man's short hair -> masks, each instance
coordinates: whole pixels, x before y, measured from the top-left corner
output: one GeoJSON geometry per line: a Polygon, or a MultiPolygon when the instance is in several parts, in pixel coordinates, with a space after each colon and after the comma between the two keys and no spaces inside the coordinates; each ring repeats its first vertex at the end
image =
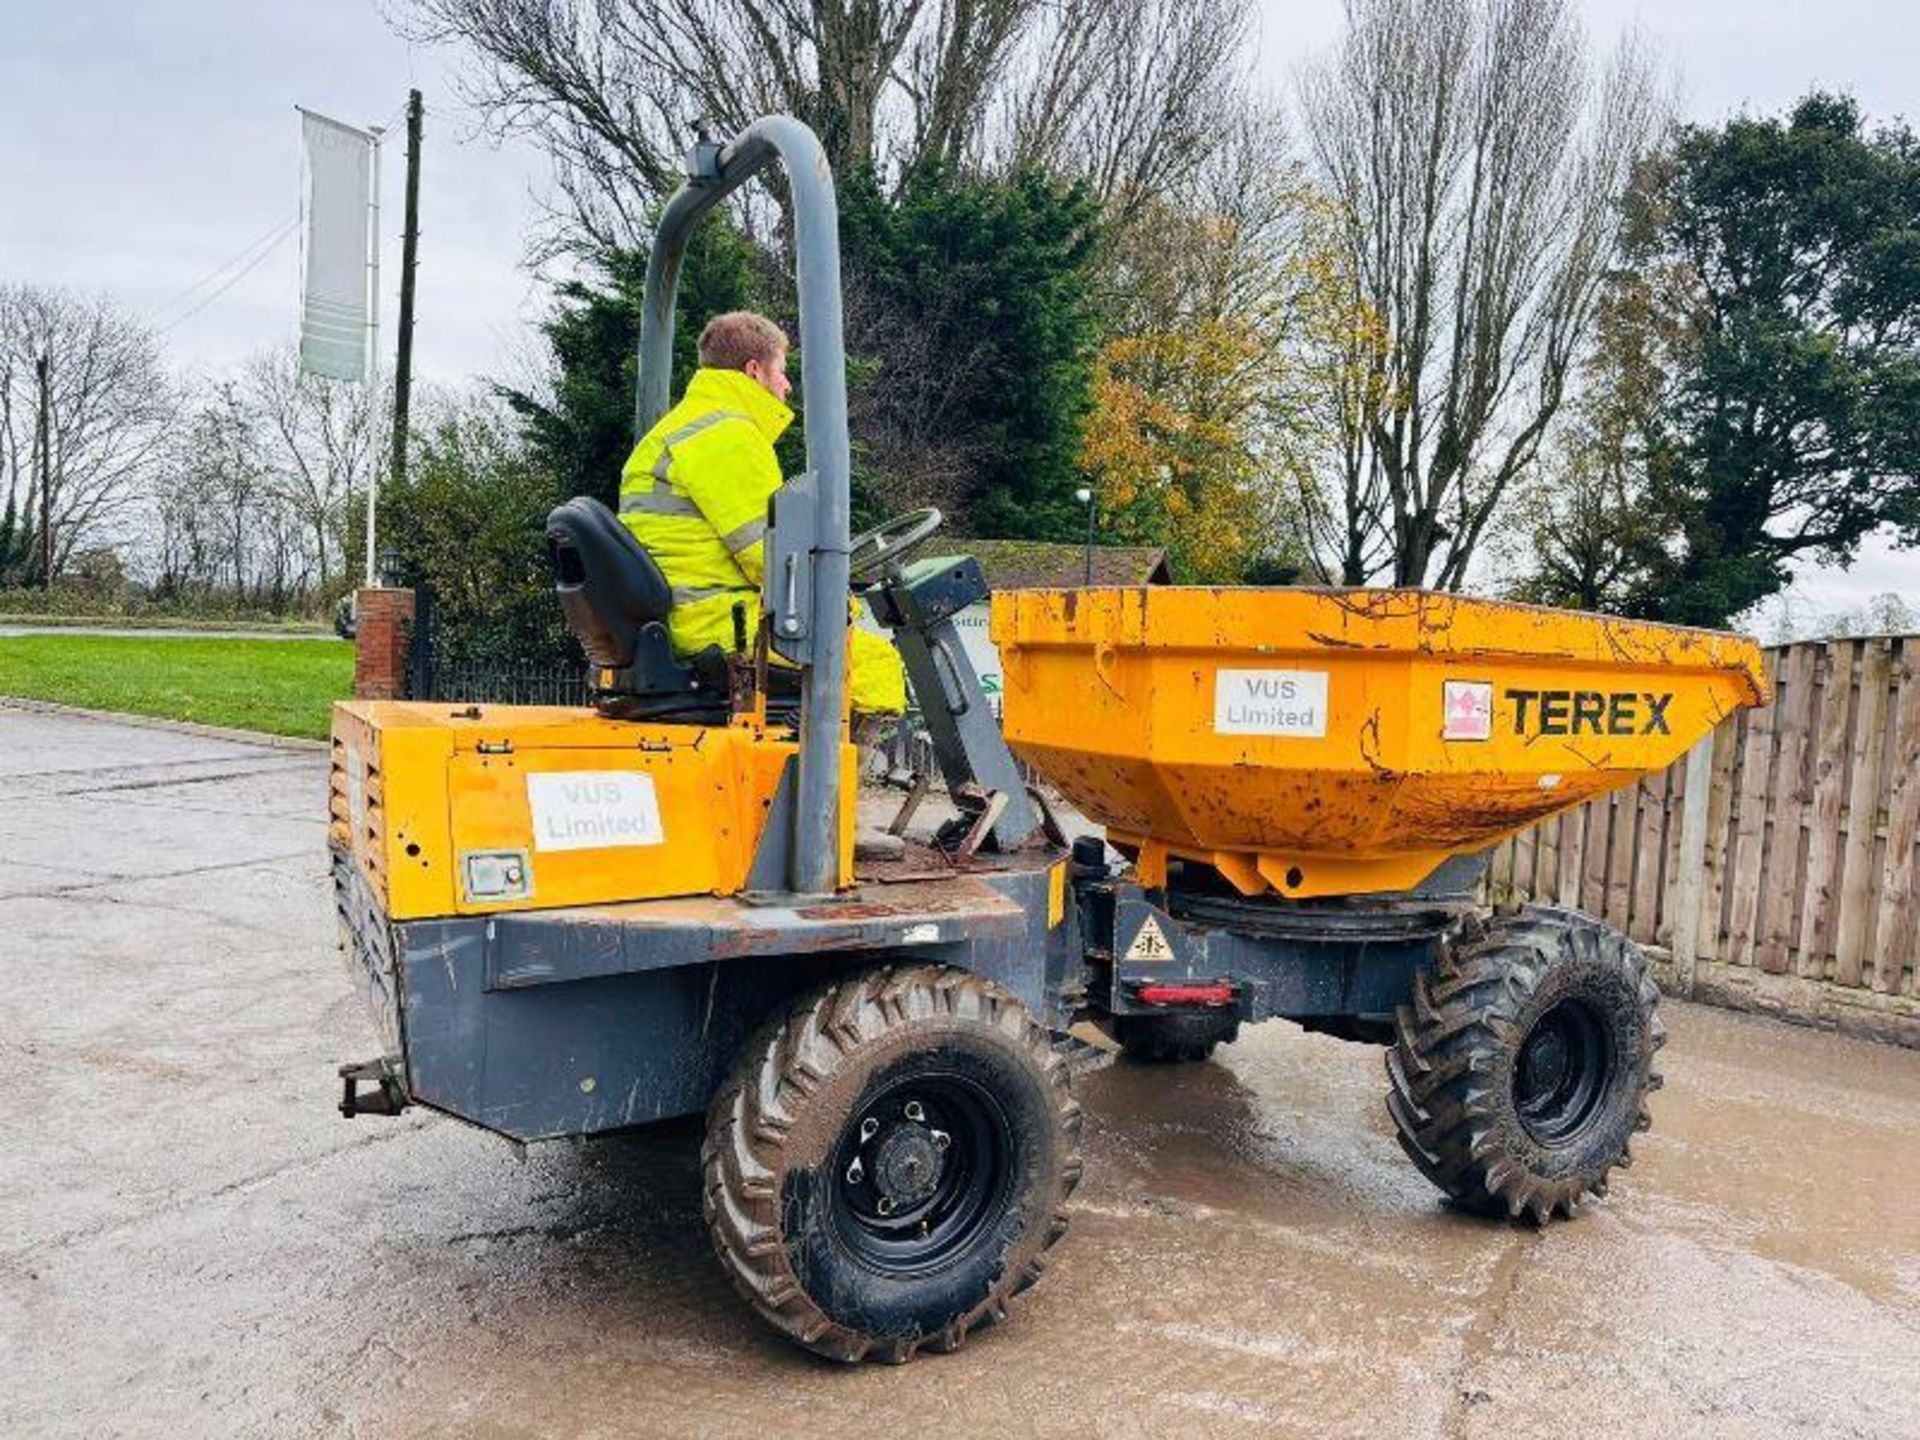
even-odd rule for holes
{"type": "Polygon", "coordinates": [[[698,362],[702,367],[736,370],[743,370],[748,361],[757,361],[770,368],[778,364],[788,350],[788,339],[778,325],[758,313],[747,311],[734,311],[715,316],[702,330],[697,343],[698,362]]]}

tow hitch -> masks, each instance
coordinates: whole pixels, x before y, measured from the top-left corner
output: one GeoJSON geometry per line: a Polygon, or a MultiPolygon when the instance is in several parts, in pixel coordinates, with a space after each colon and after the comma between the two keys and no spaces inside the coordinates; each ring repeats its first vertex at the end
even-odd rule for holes
{"type": "Polygon", "coordinates": [[[383,1058],[341,1066],[338,1072],[343,1084],[343,1095],[338,1108],[343,1116],[350,1119],[360,1114],[396,1116],[408,1106],[409,1100],[401,1080],[387,1059],[383,1058]],[[362,1084],[371,1085],[372,1089],[363,1094],[359,1088],[362,1084]]]}

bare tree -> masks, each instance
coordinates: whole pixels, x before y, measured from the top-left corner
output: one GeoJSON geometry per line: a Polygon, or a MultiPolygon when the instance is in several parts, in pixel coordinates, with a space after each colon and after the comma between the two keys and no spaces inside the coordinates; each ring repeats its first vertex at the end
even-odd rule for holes
{"type": "MultiPolygon", "coordinates": [[[[1123,230],[1151,200],[1179,191],[1247,111],[1245,61],[1250,21],[1248,0],[1080,0],[1040,7],[1019,52],[1010,58],[1007,90],[984,144],[999,163],[1082,179],[1101,197],[1112,224],[1123,230]]],[[[1279,166],[1280,153],[1266,157],[1279,166]]]]}
{"type": "Polygon", "coordinates": [[[185,449],[170,446],[172,452],[158,474],[152,495],[152,522],[144,554],[154,595],[171,600],[193,592],[206,593],[216,585],[218,539],[213,532],[214,513],[206,484],[206,473],[201,467],[184,463],[185,449]]]}
{"type": "Polygon", "coordinates": [[[229,379],[193,393],[161,452],[161,462],[151,490],[148,554],[154,591],[168,598],[186,597],[244,605],[258,596],[260,537],[278,526],[269,514],[260,449],[235,384],[229,379]]]}
{"type": "Polygon", "coordinates": [[[1247,0],[646,0],[402,0],[402,26],[415,38],[458,45],[472,55],[465,94],[499,129],[531,135],[553,160],[565,243],[606,250],[643,243],[651,208],[675,185],[695,117],[729,133],[764,112],[791,112],[817,130],[837,173],[868,164],[894,182],[931,163],[1026,164],[1087,181],[1124,211],[1164,186],[1202,151],[1240,78],[1238,57],[1247,32],[1247,0]]]}
{"type": "Polygon", "coordinates": [[[727,133],[772,110],[795,114],[818,131],[836,171],[867,163],[898,172],[961,152],[977,131],[995,76],[1042,0],[428,0],[403,0],[401,24],[414,38],[458,44],[474,57],[465,79],[467,98],[503,130],[530,134],[553,159],[565,224],[592,247],[632,247],[645,236],[648,209],[676,185],[694,118],[727,133]]]}
{"type": "MultiPolygon", "coordinates": [[[[88,299],[58,288],[0,285],[0,489],[4,489],[4,513],[16,516],[17,532],[39,533],[42,494],[36,459],[40,412],[36,363],[44,355],[50,370],[47,446],[50,470],[45,499],[52,539],[52,570],[57,577],[77,550],[102,548],[120,539],[153,468],[174,405],[152,333],[102,299],[88,299]]],[[[28,559],[37,566],[38,538],[28,548],[28,559]]]]}
{"type": "Polygon", "coordinates": [[[1135,386],[1191,437],[1211,436],[1203,458],[1183,466],[1169,457],[1168,480],[1229,504],[1241,559],[1275,569],[1306,565],[1340,549],[1322,475],[1341,437],[1374,335],[1344,265],[1332,209],[1309,182],[1276,111],[1244,98],[1217,118],[1215,142],[1158,195],[1146,198],[1114,236],[1106,275],[1109,342],[1103,353],[1108,372],[1135,386]]]}
{"type": "Polygon", "coordinates": [[[348,540],[343,532],[348,497],[364,492],[380,463],[386,399],[368,386],[335,381],[304,372],[291,348],[257,354],[243,367],[237,379],[236,401],[274,500],[303,529],[298,551],[312,562],[323,587],[343,569],[348,540]]]}
{"type": "Polygon", "coordinates": [[[1357,301],[1379,318],[1382,342],[1357,386],[1333,507],[1349,534],[1340,559],[1344,579],[1355,583],[1385,572],[1395,584],[1463,585],[1477,547],[1513,481],[1534,462],[1589,334],[1603,279],[1619,252],[1622,196],[1631,165],[1656,134],[1663,109],[1646,55],[1629,39],[1598,74],[1569,0],[1349,0],[1347,32],[1332,56],[1303,76],[1301,97],[1316,175],[1338,208],[1357,301]]]}
{"type": "Polygon", "coordinates": [[[148,491],[139,557],[156,593],[280,610],[310,601],[318,589],[346,573],[351,537],[345,533],[349,495],[362,494],[381,457],[384,397],[353,386],[302,375],[290,350],[258,354],[230,378],[195,388],[161,453],[148,491]]]}
{"type": "Polygon", "coordinates": [[[254,590],[256,545],[264,529],[261,498],[265,485],[265,467],[235,384],[225,381],[201,404],[186,432],[191,451],[183,458],[200,475],[201,493],[209,507],[210,528],[216,537],[214,581],[224,581],[236,598],[246,600],[254,590]]]}
{"type": "Polygon", "coordinates": [[[1242,317],[1266,327],[1282,323],[1292,300],[1304,231],[1300,221],[1312,197],[1278,112],[1238,98],[1214,119],[1210,146],[1155,189],[1126,201],[1136,222],[1114,229],[1105,277],[1105,306],[1120,334],[1165,329],[1199,318],[1242,317]]]}
{"type": "Polygon", "coordinates": [[[1579,368],[1578,393],[1554,425],[1534,471],[1516,481],[1507,521],[1490,531],[1485,549],[1511,575],[1509,590],[1519,599],[1583,609],[1625,612],[1664,557],[1671,534],[1671,513],[1662,502],[1649,465],[1674,362],[1694,347],[1686,326],[1673,320],[1665,302],[1686,290],[1687,276],[1670,267],[1641,265],[1612,275],[1596,313],[1593,340],[1579,368]]]}

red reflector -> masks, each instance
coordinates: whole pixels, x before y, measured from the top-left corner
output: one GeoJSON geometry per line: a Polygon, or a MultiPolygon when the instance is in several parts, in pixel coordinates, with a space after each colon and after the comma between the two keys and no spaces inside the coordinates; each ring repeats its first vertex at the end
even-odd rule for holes
{"type": "Polygon", "coordinates": [[[1234,1002],[1234,986],[1227,984],[1201,985],[1179,985],[1150,984],[1140,986],[1135,993],[1136,999],[1143,1004],[1223,1006],[1234,1002]]]}

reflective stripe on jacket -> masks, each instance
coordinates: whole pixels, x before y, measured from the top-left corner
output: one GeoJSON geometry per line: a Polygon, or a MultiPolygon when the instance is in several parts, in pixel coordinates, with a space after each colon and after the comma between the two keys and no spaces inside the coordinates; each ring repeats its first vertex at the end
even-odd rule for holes
{"type": "Polygon", "coordinates": [[[764,569],[764,542],[768,502],[782,481],[772,444],[793,420],[791,410],[743,372],[703,368],[696,372],[683,398],[639,441],[622,472],[619,515],[662,570],[675,595],[669,626],[676,649],[685,654],[715,643],[730,651],[736,642],[732,611],[737,603],[746,607],[746,631],[751,636],[757,615],[757,595],[764,569]]]}

